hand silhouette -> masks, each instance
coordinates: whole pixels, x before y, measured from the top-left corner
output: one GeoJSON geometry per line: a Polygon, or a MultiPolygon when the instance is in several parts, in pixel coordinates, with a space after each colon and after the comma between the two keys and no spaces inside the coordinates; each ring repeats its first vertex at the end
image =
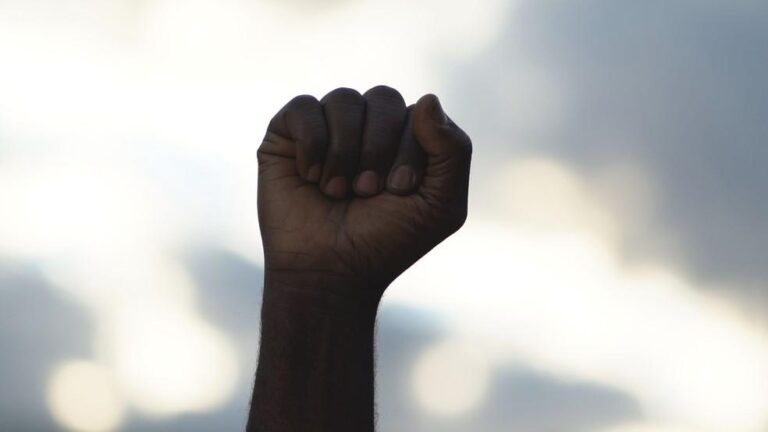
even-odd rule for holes
{"type": "Polygon", "coordinates": [[[380,294],[400,274],[435,246],[462,226],[467,216],[467,196],[472,146],[469,137],[446,116],[437,97],[428,94],[407,109],[401,95],[390,87],[378,86],[361,95],[354,90],[342,88],[332,91],[320,101],[311,96],[298,96],[281,109],[270,122],[266,135],[258,151],[259,170],[258,205],[267,274],[274,277],[309,278],[316,286],[318,280],[332,281],[322,285],[352,287],[380,294]]]}

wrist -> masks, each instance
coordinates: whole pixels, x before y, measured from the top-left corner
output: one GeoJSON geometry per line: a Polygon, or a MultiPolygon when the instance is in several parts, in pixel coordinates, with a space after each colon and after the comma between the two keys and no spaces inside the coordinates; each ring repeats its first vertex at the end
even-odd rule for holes
{"type": "Polygon", "coordinates": [[[268,268],[265,272],[263,302],[267,305],[282,305],[290,307],[298,307],[311,306],[319,312],[325,311],[337,314],[347,311],[355,311],[363,313],[375,314],[384,291],[388,285],[382,283],[359,277],[321,272],[274,270],[268,268]]]}
{"type": "Polygon", "coordinates": [[[373,351],[376,314],[380,296],[327,275],[282,274],[266,271],[261,320],[261,343],[252,410],[248,430],[268,430],[278,432],[305,431],[373,431],[373,351]]]}

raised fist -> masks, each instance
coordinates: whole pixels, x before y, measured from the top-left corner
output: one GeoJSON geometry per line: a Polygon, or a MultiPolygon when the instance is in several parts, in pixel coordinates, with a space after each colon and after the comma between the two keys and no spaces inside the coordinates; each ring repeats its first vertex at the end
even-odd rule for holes
{"type": "Polygon", "coordinates": [[[297,96],[281,109],[270,122],[266,135],[258,151],[259,170],[258,205],[267,277],[306,280],[308,286],[341,287],[367,291],[379,295],[400,274],[440,242],[460,228],[466,219],[468,186],[472,148],[470,139],[444,112],[437,96],[425,95],[414,105],[407,108],[401,95],[391,87],[378,86],[362,95],[353,89],[338,88],[319,100],[311,96],[297,96]]]}

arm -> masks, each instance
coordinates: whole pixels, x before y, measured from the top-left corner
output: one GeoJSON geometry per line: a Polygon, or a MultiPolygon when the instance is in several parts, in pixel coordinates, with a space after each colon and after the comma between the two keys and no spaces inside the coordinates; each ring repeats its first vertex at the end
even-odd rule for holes
{"type": "Polygon", "coordinates": [[[378,300],[374,297],[351,299],[329,295],[325,290],[356,288],[344,286],[323,287],[317,280],[287,281],[267,276],[262,313],[262,340],[249,431],[373,431],[374,383],[373,351],[375,314],[378,300]]]}
{"type": "Polygon", "coordinates": [[[319,101],[307,95],[294,98],[273,118],[259,152],[259,217],[265,253],[265,278],[260,355],[248,428],[248,432],[372,432],[374,428],[374,330],[377,307],[386,287],[402,272],[462,225],[465,220],[471,146],[469,138],[444,113],[436,97],[428,95],[408,109],[399,93],[387,87],[376,87],[363,95],[348,89],[337,89],[319,101]]]}

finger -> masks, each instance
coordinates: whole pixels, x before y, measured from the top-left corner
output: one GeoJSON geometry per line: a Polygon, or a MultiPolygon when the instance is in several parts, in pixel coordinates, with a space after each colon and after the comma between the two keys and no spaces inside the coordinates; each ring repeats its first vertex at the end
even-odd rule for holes
{"type": "Polygon", "coordinates": [[[371,196],[377,194],[381,191],[390,168],[398,149],[406,117],[406,111],[405,102],[399,92],[387,86],[377,86],[367,91],[364,96],[366,103],[365,123],[358,167],[358,174],[355,180],[354,187],[355,192],[361,196],[371,196]]]}
{"type": "Polygon", "coordinates": [[[388,176],[387,185],[387,191],[400,195],[406,195],[412,193],[417,190],[423,176],[426,164],[426,155],[413,133],[413,119],[412,112],[414,105],[407,108],[406,123],[401,136],[400,145],[394,162],[388,176]]]}
{"type": "Polygon", "coordinates": [[[321,102],[323,106],[329,138],[329,143],[325,158],[321,182],[321,188],[326,195],[339,199],[344,198],[349,194],[351,182],[357,171],[365,110],[365,99],[355,90],[340,88],[331,92],[323,98],[321,102]]]}
{"type": "Polygon", "coordinates": [[[413,110],[413,127],[414,135],[427,156],[426,170],[419,191],[429,200],[438,205],[456,205],[463,210],[466,217],[466,204],[472,149],[472,144],[470,139],[444,112],[439,100],[436,96],[430,94],[424,96],[418,101],[413,110]]]}
{"type": "Polygon", "coordinates": [[[322,170],[322,165],[327,146],[328,136],[322,106],[313,96],[303,95],[294,98],[275,115],[268,126],[267,134],[259,150],[261,156],[276,156],[290,159],[277,162],[295,164],[296,170],[301,178],[313,182],[319,181],[322,170]]]}

